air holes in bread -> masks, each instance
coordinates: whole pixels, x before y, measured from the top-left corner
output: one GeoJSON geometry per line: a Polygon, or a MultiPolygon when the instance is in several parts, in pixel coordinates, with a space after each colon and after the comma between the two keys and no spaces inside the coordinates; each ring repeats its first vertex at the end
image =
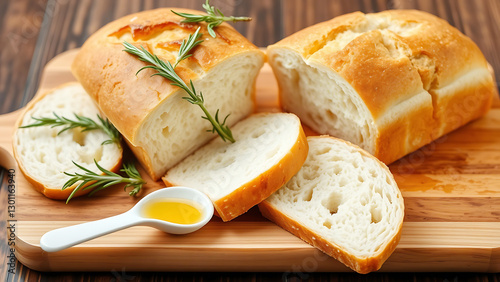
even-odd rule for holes
{"type": "Polygon", "coordinates": [[[334,114],[331,110],[327,110],[326,112],[329,119],[332,123],[336,123],[337,119],[337,115],[334,114]]]}
{"type": "Polygon", "coordinates": [[[346,178],[341,178],[339,182],[339,187],[343,187],[347,185],[348,181],[346,178]]]}
{"type": "Polygon", "coordinates": [[[103,151],[102,147],[97,148],[94,154],[93,159],[98,162],[101,161],[103,153],[103,151]]]}
{"type": "Polygon", "coordinates": [[[166,137],[169,135],[170,131],[168,126],[167,126],[163,128],[162,130],[162,134],[165,138],[166,137]]]}
{"type": "Polygon", "coordinates": [[[313,189],[308,189],[310,190],[305,191],[302,196],[303,201],[309,202],[310,201],[311,201],[313,194],[313,189]]]}
{"type": "Polygon", "coordinates": [[[266,131],[263,127],[261,130],[256,131],[251,134],[251,138],[258,138],[262,136],[262,135],[266,133],[266,131]]]}
{"type": "Polygon", "coordinates": [[[390,176],[386,176],[386,183],[390,185],[391,185],[391,181],[389,177],[390,176]]]}
{"type": "Polygon", "coordinates": [[[302,175],[303,179],[308,180],[314,180],[312,179],[316,178],[316,170],[312,167],[308,165],[309,166],[303,166],[303,171],[302,175]]]}
{"type": "Polygon", "coordinates": [[[382,198],[383,198],[382,189],[381,187],[377,185],[378,186],[374,187],[374,189],[372,188],[375,192],[376,193],[382,198]]]}
{"type": "Polygon", "coordinates": [[[336,192],[332,192],[329,196],[321,201],[322,206],[323,206],[328,210],[331,215],[336,214],[338,211],[339,206],[342,204],[342,194],[336,192]]]}
{"type": "Polygon", "coordinates": [[[40,153],[38,156],[38,161],[42,162],[40,163],[45,163],[45,153],[41,152],[40,153]]]}
{"type": "Polygon", "coordinates": [[[343,168],[339,166],[335,166],[333,169],[333,172],[337,175],[339,175],[341,173],[342,169],[343,168]]]}
{"type": "Polygon", "coordinates": [[[85,146],[85,140],[86,132],[82,132],[80,128],[74,128],[73,130],[72,128],[73,140],[73,141],[77,143],[81,146],[85,146]]]}
{"type": "Polygon", "coordinates": [[[323,222],[323,226],[324,226],[329,229],[331,229],[332,225],[332,223],[328,220],[327,220],[323,222]]]}
{"type": "Polygon", "coordinates": [[[331,148],[324,146],[326,147],[323,147],[319,149],[315,152],[317,156],[318,155],[322,155],[326,154],[330,152],[331,148]]]}
{"type": "Polygon", "coordinates": [[[373,223],[375,224],[380,222],[382,218],[382,214],[381,213],[380,208],[376,207],[377,206],[372,206],[370,210],[371,216],[371,223],[373,223]]]}

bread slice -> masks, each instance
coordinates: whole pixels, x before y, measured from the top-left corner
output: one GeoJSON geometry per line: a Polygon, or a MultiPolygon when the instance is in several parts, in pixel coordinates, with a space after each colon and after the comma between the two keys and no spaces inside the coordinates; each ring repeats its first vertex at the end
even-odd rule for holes
{"type": "Polygon", "coordinates": [[[485,58],[475,43],[445,21],[425,12],[412,10],[389,10],[374,14],[350,13],[310,27],[296,33],[267,48],[269,61],[277,78],[280,91],[280,98],[283,109],[298,115],[302,122],[320,134],[332,135],[356,144],[388,164],[425,145],[445,134],[485,114],[490,107],[494,91],[493,80],[488,70],[485,58]]]}
{"type": "Polygon", "coordinates": [[[338,260],[359,273],[366,273],[377,270],[394,250],[399,241],[404,215],[404,201],[393,176],[385,165],[362,149],[345,141],[327,136],[308,137],[309,147],[309,154],[302,168],[289,182],[259,205],[259,209],[263,215],[286,230],[338,260]]]}
{"type": "Polygon", "coordinates": [[[218,138],[213,140],[167,172],[163,179],[167,186],[178,185],[186,186],[198,189],[208,195],[214,203],[216,212],[224,221],[228,221],[242,214],[266,198],[283,185],[298,171],[307,157],[308,145],[299,120],[295,115],[283,113],[261,113],[252,116],[236,124],[232,129],[236,143],[225,143],[218,138]]]}
{"type": "MultiPolygon", "coordinates": [[[[84,173],[71,162],[73,161],[96,172],[100,172],[94,163],[94,159],[104,168],[115,172],[120,168],[122,157],[122,148],[115,144],[102,145],[102,141],[109,140],[109,136],[101,130],[94,130],[83,132],[78,128],[66,131],[58,135],[58,132],[64,127],[54,127],[46,126],[26,128],[19,127],[37,122],[31,117],[53,117],[53,113],[63,117],[74,119],[74,113],[98,121],[97,116],[99,112],[92,100],[79,83],[68,83],[51,90],[37,97],[28,104],[16,123],[13,141],[13,153],[20,169],[26,178],[36,190],[51,199],[66,199],[78,183],[67,189],[60,190],[69,177],[64,172],[72,173],[77,172],[84,173]]],[[[80,190],[75,197],[89,192],[80,190]]]]}
{"type": "Polygon", "coordinates": [[[212,38],[208,32],[206,23],[180,23],[183,19],[170,11],[197,14],[204,14],[199,11],[175,8],[162,8],[129,15],[112,22],[102,28],[92,35],[85,43],[72,64],[72,72],[95,101],[103,112],[122,134],[138,159],[153,179],[157,180],[170,168],[217,135],[206,131],[212,128],[209,122],[201,118],[204,112],[198,107],[181,98],[188,96],[183,90],[171,85],[169,80],[159,76],[151,77],[153,70],[145,70],[136,75],[137,71],[147,64],[124,51],[122,43],[126,41],[136,46],[142,46],[165,61],[175,62],[181,42],[200,27],[203,42],[191,51],[192,56],[181,62],[175,70],[186,83],[192,80],[197,91],[203,94],[205,106],[213,116],[219,108],[222,119],[229,114],[226,124],[230,126],[251,114],[254,109],[254,86],[257,75],[265,60],[265,54],[229,25],[225,23],[215,28],[216,38],[212,38]]]}

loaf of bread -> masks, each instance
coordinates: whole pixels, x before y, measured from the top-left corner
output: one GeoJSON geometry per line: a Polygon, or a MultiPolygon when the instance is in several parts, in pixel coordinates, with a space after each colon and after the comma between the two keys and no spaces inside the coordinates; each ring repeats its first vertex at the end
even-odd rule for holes
{"type": "Polygon", "coordinates": [[[294,114],[278,113],[263,113],[253,115],[236,124],[232,130],[236,143],[224,143],[220,138],[214,139],[168,171],[163,180],[167,186],[179,185],[198,189],[208,195],[214,203],[216,212],[224,221],[228,221],[244,213],[252,207],[259,203],[285,184],[291,177],[297,173],[306,159],[308,151],[308,144],[299,119],[294,114]]]}
{"type": "MultiPolygon", "coordinates": [[[[183,90],[171,85],[171,81],[159,76],[151,77],[153,70],[145,70],[136,75],[137,71],[146,64],[124,50],[122,43],[126,41],[136,46],[142,46],[165,61],[175,62],[181,42],[200,27],[203,42],[193,49],[191,57],[183,61],[176,67],[176,71],[187,84],[191,78],[197,91],[202,93],[205,100],[205,106],[213,116],[218,108],[222,118],[230,114],[226,124],[230,126],[254,111],[254,86],[256,77],[265,59],[265,54],[252,44],[229,25],[225,23],[215,28],[216,38],[212,38],[208,33],[206,23],[181,23],[182,18],[172,13],[170,8],[163,8],[129,15],[108,24],[95,33],[86,41],[72,64],[72,72],[95,101],[101,110],[122,134],[138,159],[152,178],[157,180],[171,167],[200,147],[216,135],[206,131],[212,128],[209,122],[201,118],[204,112],[198,107],[181,98],[188,96],[183,90]]],[[[199,11],[173,8],[177,12],[204,14],[199,11]]]]}
{"type": "Polygon", "coordinates": [[[328,134],[347,140],[360,146],[387,164],[392,162],[472,120],[484,115],[490,107],[494,91],[492,77],[488,70],[486,60],[477,46],[467,37],[443,20],[424,12],[412,10],[391,10],[373,14],[365,14],[358,12],[347,14],[302,30],[267,48],[267,54],[279,84],[281,104],[284,110],[297,114],[304,123],[320,134],[328,134]]]}
{"type": "MultiPolygon", "coordinates": [[[[46,117],[54,118],[54,114],[75,120],[74,114],[90,118],[99,123],[97,116],[99,112],[92,100],[78,83],[68,83],[38,96],[27,105],[16,124],[13,140],[13,152],[20,170],[35,189],[49,198],[56,199],[67,199],[71,192],[79,183],[64,190],[60,190],[69,178],[64,172],[72,173],[76,172],[85,173],[74,165],[73,161],[97,173],[101,173],[94,163],[95,159],[100,166],[116,173],[121,166],[122,154],[122,148],[115,143],[103,145],[101,144],[110,138],[103,130],[92,130],[83,132],[79,127],[59,133],[64,127],[59,126],[55,127],[45,126],[25,128],[20,127],[38,122],[31,117],[41,118],[46,117]]],[[[74,196],[78,196],[87,193],[92,190],[79,190],[74,196]]]]}
{"type": "Polygon", "coordinates": [[[391,255],[399,241],[404,215],[404,202],[395,180],[386,166],[367,152],[348,142],[328,136],[308,137],[309,147],[309,154],[302,168],[289,182],[259,205],[259,209],[263,215],[286,230],[338,260],[359,273],[366,273],[378,270],[386,259],[391,255]]]}

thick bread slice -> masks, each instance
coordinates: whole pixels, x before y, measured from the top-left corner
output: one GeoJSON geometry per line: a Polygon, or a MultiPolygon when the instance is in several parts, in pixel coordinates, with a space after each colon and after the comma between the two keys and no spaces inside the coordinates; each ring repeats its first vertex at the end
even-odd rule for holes
{"type": "Polygon", "coordinates": [[[264,216],[298,237],[360,273],[366,273],[377,270],[394,250],[399,241],[404,215],[404,201],[393,176],[385,165],[360,148],[345,141],[327,136],[308,137],[309,147],[309,154],[302,168],[289,182],[259,205],[259,209],[264,216]]]}
{"type": "Polygon", "coordinates": [[[304,29],[268,47],[269,61],[278,80],[281,104],[284,110],[297,114],[304,123],[320,134],[329,134],[355,143],[386,163],[390,163],[476,118],[485,114],[490,106],[494,91],[493,80],[487,68],[487,62],[478,47],[467,37],[443,20],[424,12],[411,10],[391,10],[375,14],[351,13],[304,29]]]}
{"type": "Polygon", "coordinates": [[[172,13],[171,9],[182,13],[203,14],[199,11],[174,8],[163,8],[129,15],[112,22],[100,29],[87,40],[76,57],[72,66],[72,72],[97,103],[99,107],[122,134],[141,163],[153,179],[157,180],[170,168],[217,135],[206,131],[211,128],[210,122],[200,119],[204,112],[198,107],[181,98],[188,96],[185,92],[170,84],[169,80],[159,76],[151,77],[153,70],[146,70],[136,75],[137,71],[146,64],[134,56],[123,51],[123,41],[142,46],[165,61],[175,62],[181,42],[200,27],[203,43],[193,49],[191,57],[183,61],[177,66],[176,71],[187,84],[191,78],[197,91],[203,94],[206,108],[214,116],[218,108],[223,119],[228,114],[227,124],[230,126],[254,111],[254,86],[256,77],[265,59],[264,53],[251,43],[227,23],[215,28],[217,38],[212,38],[208,33],[206,23],[181,23],[182,18],[172,13]]]}
{"type": "MultiPolygon", "coordinates": [[[[96,172],[100,172],[94,163],[94,158],[104,168],[115,172],[121,167],[122,149],[116,144],[101,145],[102,142],[109,139],[108,135],[100,130],[81,132],[81,128],[76,128],[57,134],[64,127],[54,127],[46,126],[26,128],[19,127],[37,122],[30,117],[53,117],[53,112],[63,117],[74,119],[74,113],[98,121],[97,116],[99,112],[92,100],[79,83],[68,83],[51,90],[37,97],[28,104],[16,124],[13,140],[13,148],[14,156],[22,173],[35,189],[49,198],[56,199],[66,199],[78,183],[71,187],[61,191],[63,184],[70,178],[63,173],[84,172],[71,163],[74,161],[96,172]]],[[[75,196],[86,194],[91,190],[80,191],[75,196]]]]}
{"type": "Polygon", "coordinates": [[[253,115],[235,125],[232,130],[236,143],[226,143],[217,138],[197,151],[167,172],[163,179],[167,186],[180,185],[195,188],[207,194],[213,202],[217,213],[224,221],[228,221],[242,214],[266,198],[283,185],[298,171],[307,157],[308,147],[306,139],[299,120],[295,115],[282,113],[264,113],[253,115]]]}

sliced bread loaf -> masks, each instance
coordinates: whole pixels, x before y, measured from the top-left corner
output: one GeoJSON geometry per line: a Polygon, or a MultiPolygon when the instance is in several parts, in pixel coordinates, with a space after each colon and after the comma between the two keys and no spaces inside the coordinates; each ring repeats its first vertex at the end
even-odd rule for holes
{"type": "Polygon", "coordinates": [[[388,164],[414,151],[449,132],[483,115],[488,111],[495,91],[493,80],[488,68],[486,59],[473,41],[445,21],[423,11],[409,10],[389,10],[374,14],[364,14],[359,12],[343,15],[300,31],[267,48],[269,62],[276,76],[280,90],[280,101],[284,110],[297,114],[303,123],[320,134],[328,134],[354,143],[388,164]]]}
{"type": "MultiPolygon", "coordinates": [[[[110,138],[107,134],[100,130],[94,130],[83,132],[78,128],[66,131],[58,135],[58,132],[64,127],[55,127],[45,126],[25,128],[18,128],[37,122],[31,117],[54,117],[54,113],[60,116],[75,119],[74,114],[90,118],[98,122],[97,116],[99,112],[92,100],[79,83],[68,83],[42,94],[29,103],[17,122],[13,140],[13,151],[19,167],[26,178],[37,191],[52,199],[66,199],[78,183],[67,189],[60,190],[69,177],[63,172],[83,172],[74,165],[72,161],[82,165],[97,173],[101,173],[94,163],[94,159],[104,168],[113,171],[117,171],[121,165],[122,155],[122,149],[116,143],[103,145],[102,143],[110,138]]],[[[75,196],[81,195],[90,192],[79,190],[75,196]]]]}
{"type": "Polygon", "coordinates": [[[283,113],[265,113],[253,115],[231,127],[236,143],[227,143],[218,138],[213,140],[167,172],[163,179],[167,186],[180,185],[195,188],[207,194],[213,202],[217,213],[224,221],[228,221],[242,214],[266,198],[283,185],[298,171],[306,159],[308,151],[308,144],[299,120],[295,115],[283,113]]]}
{"type": "Polygon", "coordinates": [[[309,147],[309,154],[301,170],[284,186],[260,204],[259,209],[263,215],[283,228],[338,260],[359,273],[366,273],[377,270],[394,250],[399,240],[404,214],[404,202],[393,176],[385,165],[360,148],[345,141],[327,136],[308,137],[309,147]]]}
{"type": "Polygon", "coordinates": [[[228,24],[223,23],[214,30],[218,34],[214,39],[208,32],[206,23],[182,23],[184,19],[171,11],[195,14],[203,14],[199,11],[175,8],[161,8],[128,15],[112,22],[101,28],[86,41],[72,64],[72,72],[95,101],[101,110],[122,134],[139,161],[153,179],[157,180],[165,174],[167,170],[205,144],[217,135],[206,131],[212,128],[210,122],[202,119],[203,113],[198,106],[191,104],[182,98],[187,96],[186,92],[176,86],[171,85],[171,81],[159,76],[150,77],[156,72],[148,69],[136,74],[138,70],[147,65],[136,57],[124,51],[122,43],[126,41],[138,47],[142,46],[163,61],[169,61],[173,64],[177,58],[181,42],[200,28],[202,43],[191,51],[192,56],[180,63],[175,71],[189,85],[190,79],[198,93],[203,93],[204,105],[213,116],[219,108],[221,119],[230,114],[225,124],[231,126],[254,111],[254,86],[257,75],[265,60],[265,54],[228,24]]]}

